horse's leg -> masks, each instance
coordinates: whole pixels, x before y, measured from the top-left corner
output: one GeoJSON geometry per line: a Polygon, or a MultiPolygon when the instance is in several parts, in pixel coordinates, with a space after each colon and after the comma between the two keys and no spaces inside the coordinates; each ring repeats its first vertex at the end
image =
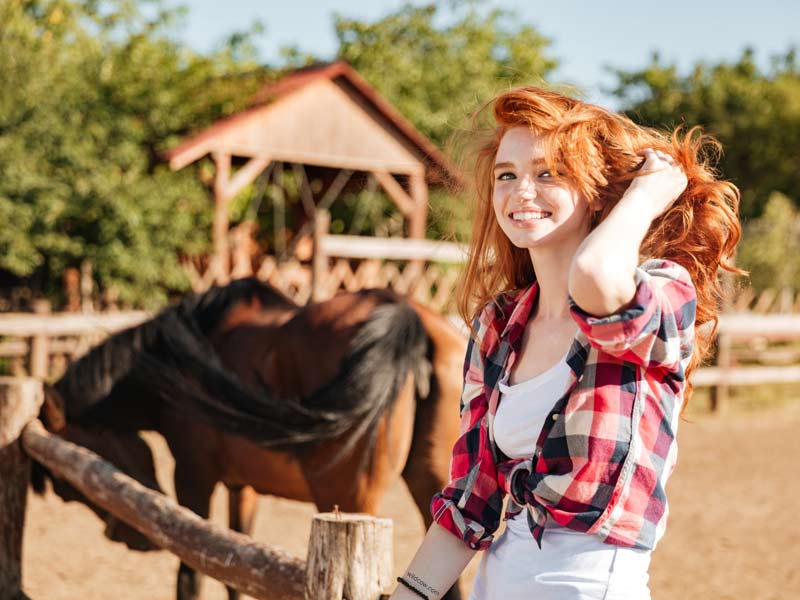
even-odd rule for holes
{"type": "MultiPolygon", "coordinates": [[[[191,510],[201,517],[207,519],[210,511],[210,500],[215,484],[215,479],[202,469],[195,466],[193,461],[182,461],[176,456],[175,477],[175,486],[178,502],[183,506],[191,510]]],[[[202,575],[198,573],[188,565],[181,562],[178,574],[177,585],[177,600],[200,600],[200,586],[202,575]]]]}
{"type": "MultiPolygon", "coordinates": [[[[257,509],[258,494],[249,486],[241,487],[228,487],[229,503],[229,525],[230,529],[249,535],[251,534],[257,509]]],[[[238,600],[240,597],[240,592],[230,587],[227,587],[229,600],[238,600]]]]}

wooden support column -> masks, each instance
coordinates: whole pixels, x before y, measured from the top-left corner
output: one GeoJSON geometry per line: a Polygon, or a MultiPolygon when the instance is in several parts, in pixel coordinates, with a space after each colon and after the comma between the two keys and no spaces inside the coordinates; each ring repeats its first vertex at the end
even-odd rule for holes
{"type": "MultiPolygon", "coordinates": [[[[30,363],[30,375],[35,378],[42,380],[46,380],[49,370],[50,337],[45,333],[38,333],[31,338],[30,363]]],[[[50,302],[44,299],[40,299],[33,302],[33,312],[38,315],[47,315],[51,313],[51,307],[50,302]]]]}
{"type": "Polygon", "coordinates": [[[22,543],[27,492],[30,473],[30,460],[21,448],[20,435],[25,425],[37,416],[43,398],[42,383],[36,380],[0,377],[0,600],[19,600],[27,598],[21,588],[22,543]]]}
{"type": "Polygon", "coordinates": [[[229,207],[230,201],[257,177],[270,164],[270,159],[265,156],[253,157],[231,177],[231,154],[216,151],[212,155],[216,167],[214,185],[214,192],[215,206],[212,237],[214,250],[212,264],[215,274],[214,280],[219,284],[224,285],[230,281],[231,263],[228,235],[229,229],[229,207]]]}
{"type": "MultiPolygon", "coordinates": [[[[712,389],[710,396],[710,408],[713,413],[722,414],[727,410],[731,394],[729,381],[733,365],[732,336],[725,332],[717,334],[717,345],[716,364],[722,373],[722,377],[712,389]]],[[[720,271],[719,275],[722,288],[722,314],[730,313],[733,305],[734,287],[733,273],[725,271],[720,271]]],[[[735,266],[735,254],[729,261],[731,265],[735,266]]]]}
{"type": "MultiPolygon", "coordinates": [[[[428,189],[425,177],[424,170],[411,175],[409,180],[410,186],[410,194],[414,204],[413,211],[409,216],[409,237],[413,239],[425,239],[428,209],[428,189]]],[[[423,272],[425,264],[423,260],[413,260],[408,263],[406,268],[411,270],[408,280],[418,282],[423,272]]],[[[412,286],[409,292],[413,297],[415,288],[412,286]]]]}
{"type": "Polygon", "coordinates": [[[392,585],[393,562],[392,551],[392,521],[361,514],[345,514],[337,512],[317,514],[313,519],[308,549],[305,594],[306,600],[375,600],[383,593],[389,593],[392,585]]]}
{"type": "Polygon", "coordinates": [[[409,237],[421,239],[425,239],[428,209],[428,188],[425,179],[424,171],[410,175],[410,186],[411,196],[414,202],[414,208],[409,220],[409,237]]]}
{"type": "Polygon", "coordinates": [[[330,220],[330,213],[326,210],[319,210],[315,211],[313,235],[312,278],[311,302],[318,302],[326,299],[327,291],[326,286],[328,277],[328,258],[324,248],[324,238],[329,234],[330,220]]]}
{"type": "Polygon", "coordinates": [[[229,280],[230,262],[228,239],[229,220],[227,186],[230,175],[231,161],[231,154],[213,153],[213,159],[216,167],[214,185],[214,196],[215,204],[212,235],[214,252],[212,263],[215,273],[215,281],[222,285],[227,284],[229,280]]]}
{"type": "Polygon", "coordinates": [[[730,376],[732,364],[732,354],[731,350],[732,340],[730,335],[723,333],[718,335],[717,340],[717,349],[716,364],[722,375],[721,378],[711,390],[710,399],[710,408],[713,413],[720,414],[724,413],[728,407],[730,396],[730,386],[728,381],[730,376]]]}

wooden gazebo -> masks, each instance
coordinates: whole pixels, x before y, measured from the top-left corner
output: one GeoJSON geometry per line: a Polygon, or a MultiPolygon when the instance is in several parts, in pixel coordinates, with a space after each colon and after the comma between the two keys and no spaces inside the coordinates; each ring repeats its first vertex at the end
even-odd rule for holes
{"type": "Polygon", "coordinates": [[[264,88],[256,95],[250,108],[217,122],[169,151],[167,157],[173,170],[181,169],[209,153],[215,162],[213,240],[214,252],[210,265],[216,282],[225,283],[230,279],[229,218],[229,202],[271,165],[312,170],[327,174],[323,188],[314,190],[309,186],[304,190],[303,203],[311,219],[315,207],[334,199],[353,172],[364,172],[372,176],[396,205],[406,221],[408,237],[425,238],[429,187],[457,183],[459,175],[441,151],[382,97],[346,62],[337,62],[299,70],[264,88]]]}

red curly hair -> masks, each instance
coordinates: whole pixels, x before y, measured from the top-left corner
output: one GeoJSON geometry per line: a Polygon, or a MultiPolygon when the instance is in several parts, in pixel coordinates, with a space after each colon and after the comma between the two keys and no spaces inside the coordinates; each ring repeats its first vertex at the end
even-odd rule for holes
{"type": "MultiPolygon", "coordinates": [[[[484,130],[474,125],[470,134],[477,146],[471,153],[476,202],[468,261],[460,280],[457,302],[459,313],[469,327],[481,308],[501,293],[526,287],[536,280],[528,251],[514,246],[498,226],[492,206],[493,181],[492,172],[498,147],[504,134],[513,127],[526,126],[543,139],[546,161],[549,168],[566,176],[588,200],[590,209],[597,211],[593,228],[608,215],[630,184],[643,160],[639,153],[648,147],[669,153],[677,160],[688,178],[687,188],[667,211],[654,221],[640,248],[640,258],[663,258],[681,264],[689,273],[697,291],[696,342],[686,377],[707,357],[713,340],[722,293],[718,268],[741,274],[729,261],[742,234],[738,216],[739,191],[732,183],[719,180],[713,166],[722,151],[719,142],[696,127],[685,132],[679,127],[670,134],[637,125],[627,117],[555,92],[535,87],[521,87],[503,93],[482,107],[472,119],[475,124],[492,107],[494,123],[484,130]],[[709,334],[697,330],[710,322],[714,324],[709,334]]],[[[689,382],[685,395],[687,402],[693,390],[689,382]]]]}

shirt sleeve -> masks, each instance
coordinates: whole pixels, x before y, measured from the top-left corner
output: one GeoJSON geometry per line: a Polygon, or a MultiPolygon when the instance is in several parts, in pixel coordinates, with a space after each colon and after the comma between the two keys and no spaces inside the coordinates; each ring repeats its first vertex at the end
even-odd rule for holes
{"type": "Polygon", "coordinates": [[[663,260],[647,260],[635,272],[636,292],[630,305],[620,312],[604,317],[594,317],[579,307],[570,296],[569,301],[571,315],[593,346],[621,359],[648,368],[660,367],[673,372],[685,367],[692,353],[694,345],[694,327],[696,311],[696,292],[688,272],[675,262],[663,260]]]}
{"type": "Polygon", "coordinates": [[[431,513],[434,521],[461,539],[472,549],[483,550],[490,546],[495,532],[499,526],[504,492],[498,485],[495,463],[489,443],[487,423],[488,413],[488,399],[484,384],[484,349],[487,336],[496,335],[492,323],[495,312],[492,302],[475,319],[473,326],[477,333],[477,338],[470,337],[464,364],[464,383],[462,392],[460,412],[460,434],[453,448],[450,465],[450,482],[442,491],[434,495],[431,504],[431,513]]]}

